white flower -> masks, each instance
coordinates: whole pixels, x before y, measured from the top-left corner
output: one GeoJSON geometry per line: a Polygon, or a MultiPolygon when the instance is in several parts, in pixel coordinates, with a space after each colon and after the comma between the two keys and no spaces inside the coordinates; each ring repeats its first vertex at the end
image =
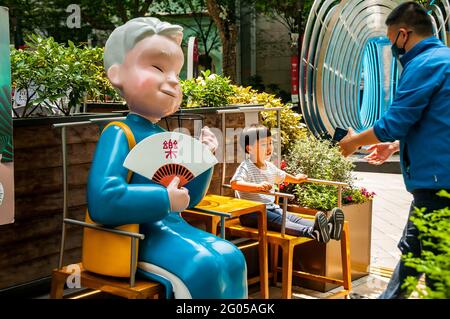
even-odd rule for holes
{"type": "Polygon", "coordinates": [[[212,80],[216,78],[216,74],[211,74],[208,76],[209,77],[207,78],[212,80]]]}

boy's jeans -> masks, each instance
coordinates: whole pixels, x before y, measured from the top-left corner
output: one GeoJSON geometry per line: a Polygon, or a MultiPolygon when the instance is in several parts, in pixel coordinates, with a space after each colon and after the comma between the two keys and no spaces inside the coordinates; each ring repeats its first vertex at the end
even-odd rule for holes
{"type": "MultiPolygon", "coordinates": [[[[287,234],[295,236],[312,238],[311,233],[313,229],[314,221],[306,219],[290,213],[287,213],[285,232],[287,234]]],[[[268,230],[281,231],[282,219],[282,209],[278,207],[274,207],[272,208],[267,208],[267,220],[268,230]]],[[[258,214],[254,213],[240,216],[240,221],[242,225],[250,227],[257,227],[258,224],[257,215],[258,214]]]]}
{"type": "MultiPolygon", "coordinates": [[[[441,209],[446,207],[450,207],[450,199],[437,196],[436,194],[439,190],[417,190],[412,192],[413,198],[407,223],[404,229],[402,237],[399,242],[398,246],[403,256],[411,252],[416,257],[420,257],[422,250],[422,244],[419,238],[419,231],[410,219],[414,212],[414,207],[423,208],[421,207],[426,207],[427,209],[426,213],[431,213],[435,210],[441,209]]],[[[408,276],[412,276],[418,278],[423,274],[412,268],[405,266],[403,261],[400,260],[393,273],[386,289],[379,297],[379,299],[401,299],[408,298],[406,290],[401,288],[405,280],[408,276]]],[[[426,282],[427,286],[432,286],[432,282],[426,278],[426,282]]]]}

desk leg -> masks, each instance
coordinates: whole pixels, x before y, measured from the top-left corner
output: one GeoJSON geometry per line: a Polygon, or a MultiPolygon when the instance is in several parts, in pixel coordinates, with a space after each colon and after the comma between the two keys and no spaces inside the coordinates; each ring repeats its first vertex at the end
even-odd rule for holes
{"type": "Polygon", "coordinates": [[[221,238],[224,239],[225,239],[225,217],[221,216],[220,220],[222,221],[220,221],[221,225],[221,238]]]}
{"type": "Polygon", "coordinates": [[[268,259],[267,234],[267,220],[266,211],[265,207],[259,212],[258,219],[259,241],[259,258],[260,276],[261,298],[264,299],[269,299],[268,269],[268,259]]]}

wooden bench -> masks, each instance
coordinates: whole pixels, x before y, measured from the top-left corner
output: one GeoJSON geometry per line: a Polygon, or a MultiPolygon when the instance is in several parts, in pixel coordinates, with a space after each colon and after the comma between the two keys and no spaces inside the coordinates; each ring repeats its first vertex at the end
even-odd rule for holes
{"type": "MultiPolygon", "coordinates": [[[[136,280],[135,285],[131,288],[127,278],[120,278],[104,276],[95,274],[88,271],[84,270],[81,263],[76,264],[80,270],[80,281],[82,287],[94,290],[93,292],[87,293],[84,295],[87,296],[96,293],[102,292],[129,299],[160,299],[165,298],[165,289],[163,285],[159,283],[146,280],[136,280]]],[[[64,290],[67,279],[70,276],[76,276],[73,271],[73,267],[66,266],[60,269],[53,270],[52,277],[52,281],[50,297],[52,299],[64,299],[64,290]]]]}

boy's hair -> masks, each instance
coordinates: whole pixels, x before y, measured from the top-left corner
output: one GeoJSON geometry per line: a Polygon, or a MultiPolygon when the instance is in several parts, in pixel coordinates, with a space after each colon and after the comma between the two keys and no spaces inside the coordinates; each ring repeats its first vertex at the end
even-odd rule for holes
{"type": "Polygon", "coordinates": [[[258,141],[263,138],[270,137],[271,135],[271,130],[266,127],[262,125],[256,124],[252,124],[251,126],[245,127],[240,137],[240,144],[243,148],[246,154],[247,153],[248,155],[247,146],[252,145],[258,141]]]}
{"type": "Polygon", "coordinates": [[[161,21],[157,18],[151,17],[140,17],[128,21],[128,22],[114,30],[109,37],[105,45],[104,54],[104,65],[106,73],[113,64],[122,64],[126,55],[139,41],[156,34],[164,36],[174,40],[177,44],[181,45],[183,28],[181,26],[161,21]]]}
{"type": "Polygon", "coordinates": [[[430,16],[427,12],[425,8],[419,4],[411,1],[403,3],[398,6],[390,13],[385,22],[387,26],[395,25],[408,27],[415,31],[418,35],[423,36],[429,36],[433,35],[433,24],[430,16]]]}

